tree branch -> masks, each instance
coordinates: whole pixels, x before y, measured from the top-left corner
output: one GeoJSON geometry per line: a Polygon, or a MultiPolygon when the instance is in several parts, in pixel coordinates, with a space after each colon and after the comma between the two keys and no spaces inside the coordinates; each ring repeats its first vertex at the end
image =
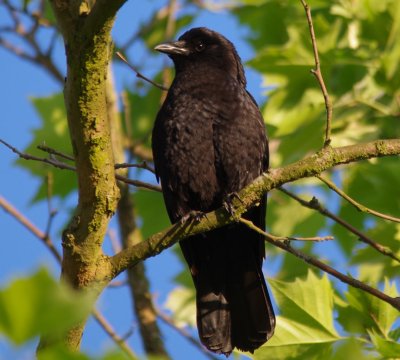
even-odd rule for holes
{"type": "Polygon", "coordinates": [[[115,0],[111,1],[107,0],[96,0],[92,9],[88,9],[88,17],[85,23],[83,31],[86,32],[90,37],[97,33],[103,30],[104,26],[108,27],[108,23],[113,22],[115,16],[118,11],[124,4],[128,0],[115,0]]]}
{"type": "Polygon", "coordinates": [[[167,91],[168,91],[168,88],[166,86],[159,84],[148,78],[139,72],[134,66],[130,64],[127,60],[120,52],[116,52],[116,54],[129,68],[135,72],[137,78],[143,79],[143,80],[160,89],[160,90],[167,91]]]}
{"type": "Polygon", "coordinates": [[[58,263],[61,263],[62,259],[61,256],[55,247],[49,236],[48,236],[37,227],[11,204],[4,198],[0,195],[0,207],[1,207],[19,222],[27,229],[37,238],[43,242],[44,244],[50,251],[58,263]]]}
{"type": "Polygon", "coordinates": [[[30,62],[40,66],[46,71],[56,80],[60,83],[64,82],[64,77],[51,58],[53,48],[54,48],[55,37],[51,40],[47,50],[43,51],[39,45],[37,35],[40,29],[51,26],[47,20],[43,16],[43,1],[39,2],[38,7],[31,11],[24,8],[18,8],[10,4],[9,1],[4,1],[3,4],[7,11],[13,22],[13,26],[0,29],[1,32],[9,32],[14,34],[21,40],[24,45],[23,47],[14,46],[12,39],[9,41],[3,37],[0,38],[0,46],[1,46],[15,55],[30,62]],[[21,21],[29,18],[31,24],[27,30],[24,25],[28,21],[21,21]]]}
{"type": "Polygon", "coordinates": [[[98,323],[103,329],[110,337],[121,349],[128,357],[130,359],[135,360],[140,359],[127,344],[124,339],[117,334],[110,323],[107,320],[96,308],[92,313],[93,317],[95,318],[98,323]]]}
{"type": "Polygon", "coordinates": [[[309,28],[312,44],[316,68],[310,71],[316,78],[320,86],[324,99],[326,110],[326,127],[325,134],[324,147],[330,145],[331,139],[331,134],[332,106],[323,77],[321,71],[317,45],[311,14],[311,10],[309,6],[305,0],[300,0],[305,10],[309,28]]]}
{"type": "MultiPolygon", "coordinates": [[[[53,166],[59,169],[73,171],[77,171],[76,167],[69,165],[54,158],[43,158],[21,152],[21,151],[4,141],[5,140],[0,139],[0,142],[22,158],[26,160],[31,160],[45,163],[53,166]]],[[[158,192],[161,192],[161,187],[157,185],[150,184],[139,180],[129,179],[116,173],[115,178],[120,181],[138,187],[158,192]]],[[[73,158],[68,155],[61,153],[56,150],[47,147],[42,145],[38,145],[40,149],[67,159],[72,160],[73,158]]],[[[135,164],[115,164],[115,169],[127,167],[134,167],[145,168],[149,170],[149,171],[154,170],[147,165],[135,164]]]]}
{"type": "Polygon", "coordinates": [[[42,144],[37,146],[38,149],[48,153],[52,155],[56,155],[61,157],[67,160],[71,161],[75,161],[74,157],[70,155],[62,153],[55,149],[54,149],[42,144]]]}
{"type": "Polygon", "coordinates": [[[292,198],[297,201],[303,206],[317,211],[323,215],[330,218],[343,227],[358,237],[358,240],[370,246],[382,254],[390,257],[396,261],[400,263],[400,258],[388,248],[376,242],[345,221],[337,216],[321,205],[321,204],[317,198],[313,197],[311,201],[306,201],[302,199],[295,194],[291,192],[284,188],[280,187],[279,190],[292,198]]]}
{"type": "Polygon", "coordinates": [[[168,316],[163,312],[159,309],[156,309],[157,313],[157,316],[166,324],[178,333],[192,344],[208,358],[211,360],[218,360],[218,358],[213,355],[212,354],[212,353],[206,350],[205,347],[188,332],[184,329],[180,327],[175,324],[173,319],[168,316]]]}
{"type": "Polygon", "coordinates": [[[251,221],[241,218],[239,221],[263,236],[267,242],[288,252],[301,259],[307,263],[335,277],[341,281],[353,287],[358,288],[382,300],[391,305],[398,310],[400,310],[400,297],[393,298],[378,290],[354,278],[347,276],[324,263],[290,246],[290,241],[282,242],[283,241],[278,241],[252,223],[251,221]]]}
{"type": "Polygon", "coordinates": [[[337,187],[334,183],[323,177],[319,175],[316,175],[316,177],[327,185],[328,187],[339,195],[346,200],[358,210],[362,212],[370,214],[384,219],[387,220],[395,222],[400,223],[400,218],[394,217],[393,216],[384,214],[368,208],[365,206],[357,202],[337,187]]]}
{"type": "Polygon", "coordinates": [[[111,277],[115,276],[126,269],[149,257],[154,256],[175,243],[189,236],[208,231],[229,224],[238,218],[251,207],[258,203],[263,194],[286,183],[291,182],[307,177],[311,177],[335,166],[377,157],[400,155],[400,138],[390,140],[382,140],[361,144],[336,148],[326,147],[317,153],[297,162],[281,168],[273,169],[259,177],[239,193],[240,201],[234,198],[233,203],[235,207],[235,218],[231,216],[222,208],[211,212],[198,222],[188,221],[182,224],[178,223],[173,225],[161,232],[153,235],[145,241],[122,251],[110,258],[112,272],[111,277]]]}

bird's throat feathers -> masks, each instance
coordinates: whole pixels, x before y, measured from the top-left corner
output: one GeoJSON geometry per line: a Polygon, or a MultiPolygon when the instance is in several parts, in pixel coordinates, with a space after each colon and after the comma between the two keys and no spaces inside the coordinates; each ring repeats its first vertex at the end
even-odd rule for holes
{"type": "Polygon", "coordinates": [[[246,87],[246,80],[243,67],[240,60],[236,60],[232,53],[230,61],[210,58],[192,61],[174,61],[175,65],[175,77],[178,82],[180,79],[191,80],[188,78],[202,78],[207,77],[210,82],[218,82],[222,79],[226,79],[228,74],[230,78],[232,78],[244,87],[246,87]]]}

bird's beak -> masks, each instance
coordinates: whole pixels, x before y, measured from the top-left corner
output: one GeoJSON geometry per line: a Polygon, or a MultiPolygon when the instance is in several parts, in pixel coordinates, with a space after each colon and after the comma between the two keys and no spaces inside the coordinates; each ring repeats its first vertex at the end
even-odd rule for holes
{"type": "Polygon", "coordinates": [[[163,53],[165,53],[171,55],[182,55],[186,56],[189,55],[190,51],[187,46],[186,42],[182,40],[179,41],[164,43],[157,45],[154,49],[163,53]]]}

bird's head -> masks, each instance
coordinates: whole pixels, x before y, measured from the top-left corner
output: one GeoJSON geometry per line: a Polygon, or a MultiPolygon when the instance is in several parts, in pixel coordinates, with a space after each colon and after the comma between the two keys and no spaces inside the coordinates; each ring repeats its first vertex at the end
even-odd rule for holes
{"type": "Polygon", "coordinates": [[[183,71],[189,67],[191,68],[195,67],[200,68],[204,65],[210,69],[216,68],[227,72],[245,86],[246,81],[242,64],[239,56],[234,46],[230,41],[220,34],[205,27],[198,28],[194,28],[186,32],[176,41],[163,43],[156,46],[155,50],[162,52],[168,55],[173,61],[177,72],[183,71]]]}

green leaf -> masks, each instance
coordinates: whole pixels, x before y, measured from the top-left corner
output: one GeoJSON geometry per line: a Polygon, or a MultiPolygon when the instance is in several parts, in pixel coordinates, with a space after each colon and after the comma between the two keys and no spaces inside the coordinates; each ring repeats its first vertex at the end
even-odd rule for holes
{"type": "Polygon", "coordinates": [[[400,338],[400,327],[397,327],[396,329],[389,332],[389,337],[395,341],[398,341],[400,338]]]}
{"type": "Polygon", "coordinates": [[[46,2],[42,5],[44,6],[43,14],[43,18],[47,20],[50,24],[56,24],[56,21],[55,16],[50,3],[46,2]]]}
{"type": "Polygon", "coordinates": [[[0,332],[7,336],[16,344],[20,344],[38,335],[44,335],[50,339],[59,337],[63,334],[71,327],[86,318],[91,310],[92,302],[91,296],[74,291],[64,284],[59,284],[50,276],[46,270],[42,269],[29,277],[15,280],[4,289],[0,291],[0,332]]]}
{"type": "MultiPolygon", "coordinates": [[[[399,311],[389,304],[375,297],[372,297],[371,302],[371,311],[370,316],[373,316],[379,327],[385,336],[388,336],[391,329],[393,325],[400,317],[399,311]]],[[[385,282],[383,290],[384,293],[394,298],[398,297],[399,295],[397,288],[394,281],[391,285],[388,279],[385,279],[385,282]]]]}
{"type": "MultiPolygon", "coordinates": [[[[151,49],[157,45],[161,43],[170,40],[165,38],[165,31],[167,24],[169,12],[165,11],[166,12],[158,12],[155,17],[150,24],[148,23],[143,26],[140,32],[141,38],[146,42],[147,46],[151,49]]],[[[179,31],[179,29],[188,25],[193,21],[193,15],[186,15],[178,18],[175,23],[175,32],[179,31]]]]}
{"type": "Polygon", "coordinates": [[[377,358],[371,354],[366,353],[363,346],[365,344],[358,338],[349,338],[338,342],[337,346],[335,346],[335,351],[329,359],[330,360],[356,359],[359,360],[372,360],[377,358]]]}
{"type": "Polygon", "coordinates": [[[371,340],[375,346],[376,350],[383,356],[386,358],[397,359],[399,358],[400,352],[400,345],[399,343],[389,339],[384,338],[378,335],[376,332],[372,331],[368,331],[371,340]]]}
{"type": "MultiPolygon", "coordinates": [[[[101,360],[126,360],[130,359],[127,355],[120,350],[115,349],[115,350],[108,352],[101,357],[101,360]]],[[[154,359],[149,357],[149,360],[154,359]]],[[[155,360],[157,359],[156,357],[155,360]]]]}
{"type": "Polygon", "coordinates": [[[150,147],[150,141],[154,120],[156,117],[159,107],[162,91],[153,86],[147,88],[148,90],[146,93],[142,94],[135,92],[128,91],[128,99],[132,113],[131,123],[134,140],[139,141],[150,147]]]}
{"type": "Polygon", "coordinates": [[[338,340],[337,338],[332,338],[326,337],[312,330],[309,334],[310,327],[288,319],[277,316],[277,328],[274,335],[266,344],[256,351],[253,357],[255,359],[272,359],[276,360],[297,359],[327,359],[332,349],[332,343],[338,340]],[[307,339],[305,339],[305,334],[309,335],[307,339]]]}
{"type": "MultiPolygon", "coordinates": [[[[387,256],[380,255],[377,251],[370,246],[365,246],[355,251],[350,263],[353,264],[359,265],[359,278],[370,283],[378,283],[384,280],[385,277],[392,278],[399,275],[400,268],[400,263],[387,256]]],[[[366,235],[370,238],[391,251],[395,254],[400,257],[400,224],[377,221],[374,227],[366,231],[366,235]]]]}
{"type": "MultiPolygon", "coordinates": [[[[315,211],[302,206],[296,201],[278,191],[274,191],[271,195],[268,202],[267,223],[271,233],[278,236],[296,236],[309,237],[314,236],[326,226],[326,219],[322,215],[315,211]]],[[[305,196],[304,194],[299,194],[300,197],[312,199],[308,192],[305,196]]]]}
{"type": "Polygon", "coordinates": [[[278,304],[281,311],[282,315],[277,317],[277,322],[274,336],[256,353],[255,359],[263,359],[267,357],[275,359],[302,358],[313,358],[325,356],[331,352],[331,344],[341,339],[337,333],[333,325],[333,300],[334,294],[331,285],[326,276],[319,278],[310,270],[305,279],[297,279],[292,282],[287,282],[269,279],[269,282],[273,291],[274,297],[278,304]]]}
{"type": "MultiPolygon", "coordinates": [[[[283,259],[282,264],[279,272],[276,276],[276,280],[277,279],[287,282],[289,281],[293,281],[297,278],[306,277],[309,270],[309,265],[297,257],[285,252],[283,255],[283,259]]],[[[309,244],[308,246],[309,248],[313,245],[309,244]]],[[[304,248],[301,250],[304,251],[304,248]]]]}
{"type": "MultiPolygon", "coordinates": [[[[24,151],[29,154],[44,158],[49,156],[46,153],[37,149],[38,145],[44,144],[63,153],[71,155],[72,151],[69,137],[69,133],[65,111],[63,94],[59,93],[49,97],[41,98],[33,98],[32,102],[42,122],[42,127],[33,131],[34,138],[30,144],[24,151]]],[[[50,172],[53,180],[52,194],[64,197],[73,191],[77,186],[76,175],[73,171],[57,169],[45,163],[20,159],[17,163],[29,171],[33,175],[42,179],[42,183],[37,191],[33,201],[38,201],[47,198],[47,184],[45,178],[50,172]]]]}
{"type": "Polygon", "coordinates": [[[140,189],[133,194],[135,203],[137,214],[142,220],[141,228],[142,234],[145,239],[157,232],[162,230],[169,226],[170,222],[166,212],[162,194],[160,193],[143,189],[140,189]]]}
{"type": "MultiPolygon", "coordinates": [[[[338,305],[338,320],[345,330],[352,333],[366,334],[367,330],[376,332],[387,337],[393,325],[400,317],[399,312],[389,304],[375,297],[360,290],[350,287],[345,295],[347,306],[338,305]]],[[[390,296],[394,297],[398,297],[398,292],[394,283],[391,285],[386,279],[383,292],[390,296]]]]}
{"type": "Polygon", "coordinates": [[[38,360],[55,360],[53,359],[62,360],[90,360],[91,358],[87,355],[80,352],[69,350],[65,345],[61,344],[57,344],[57,345],[46,348],[42,350],[38,353],[38,360]]]}
{"type": "Polygon", "coordinates": [[[372,161],[359,163],[352,167],[343,189],[348,195],[363,205],[377,211],[389,214],[399,215],[400,203],[400,188],[392,184],[400,184],[400,171],[398,171],[398,158],[395,157],[391,158],[387,157],[372,161]],[[379,189],[379,196],[371,196],[371,189],[379,189]]]}
{"type": "Polygon", "coordinates": [[[293,282],[284,282],[276,280],[268,280],[273,290],[274,296],[281,310],[285,317],[299,322],[303,322],[308,325],[313,324],[320,330],[328,334],[332,337],[338,338],[337,333],[333,325],[333,289],[326,275],[319,279],[310,269],[305,279],[297,279],[293,282]]]}
{"type": "Polygon", "coordinates": [[[293,7],[287,7],[282,2],[263,0],[248,0],[243,2],[246,6],[237,7],[233,12],[241,23],[251,27],[252,31],[249,36],[249,41],[254,47],[259,48],[262,46],[274,44],[282,44],[286,42],[288,38],[287,31],[287,25],[284,20],[291,15],[294,17],[293,7]],[[267,22],[271,26],[264,27],[267,22]],[[277,31],[267,31],[272,28],[277,31]]]}
{"type": "Polygon", "coordinates": [[[168,297],[164,306],[172,312],[174,320],[178,326],[182,326],[189,325],[195,328],[196,324],[196,298],[195,294],[194,289],[190,289],[182,287],[177,287],[171,291],[168,297]]]}

